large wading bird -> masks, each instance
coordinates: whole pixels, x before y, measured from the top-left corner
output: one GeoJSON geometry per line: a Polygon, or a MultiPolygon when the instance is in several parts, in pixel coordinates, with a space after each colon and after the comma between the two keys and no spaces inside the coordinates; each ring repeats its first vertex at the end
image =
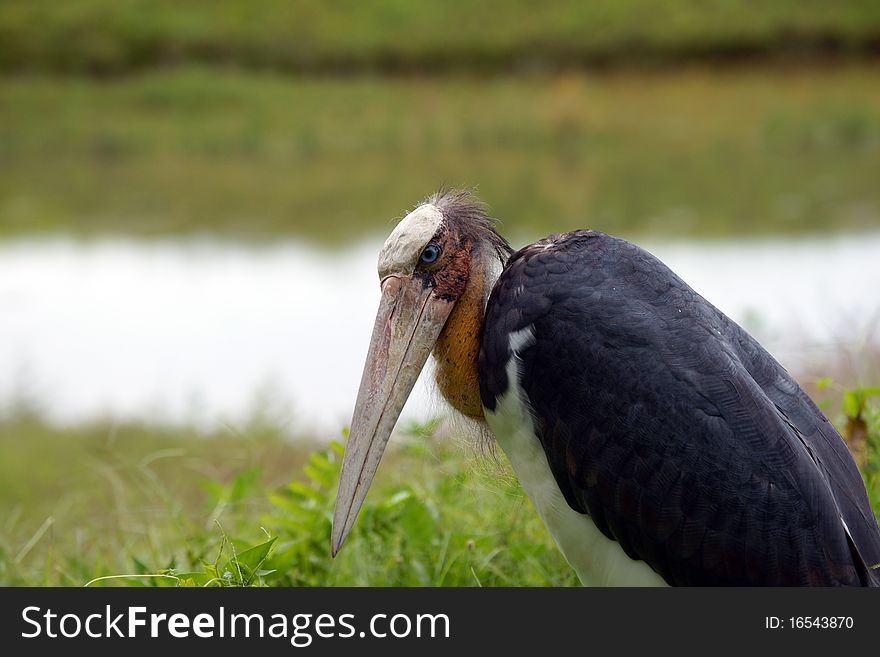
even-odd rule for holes
{"type": "Polygon", "coordinates": [[[748,333],[700,296],[657,258],[629,242],[590,229],[552,235],[514,253],[479,203],[466,193],[443,191],[428,198],[398,224],[382,248],[378,263],[381,297],[344,458],[333,520],[332,551],[336,555],[355,521],[392,430],[422,368],[433,352],[438,389],[456,411],[488,426],[562,552],[585,585],[880,585],[880,534],[859,472],[840,434],[794,380],[748,333]]]}

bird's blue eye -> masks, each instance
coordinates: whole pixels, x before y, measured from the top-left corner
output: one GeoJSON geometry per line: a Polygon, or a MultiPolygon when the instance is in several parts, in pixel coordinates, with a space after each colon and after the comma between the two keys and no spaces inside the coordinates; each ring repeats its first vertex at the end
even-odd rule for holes
{"type": "Polygon", "coordinates": [[[420,262],[428,264],[435,262],[438,258],[441,252],[440,247],[435,244],[428,244],[420,255],[420,262]]]}

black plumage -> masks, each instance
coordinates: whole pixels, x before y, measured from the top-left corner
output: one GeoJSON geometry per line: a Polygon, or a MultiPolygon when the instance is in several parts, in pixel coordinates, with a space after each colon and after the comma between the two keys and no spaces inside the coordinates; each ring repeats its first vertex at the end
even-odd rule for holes
{"type": "Polygon", "coordinates": [[[695,292],[655,257],[631,243],[590,230],[550,236],[513,254],[489,297],[482,333],[479,366],[481,399],[490,412],[511,384],[505,369],[510,357],[509,334],[531,327],[535,340],[520,353],[520,383],[534,416],[535,431],[566,501],[576,511],[590,515],[600,530],[634,559],[642,559],[672,585],[880,585],[880,535],[859,472],[838,432],[794,380],[749,334],[695,292]]]}

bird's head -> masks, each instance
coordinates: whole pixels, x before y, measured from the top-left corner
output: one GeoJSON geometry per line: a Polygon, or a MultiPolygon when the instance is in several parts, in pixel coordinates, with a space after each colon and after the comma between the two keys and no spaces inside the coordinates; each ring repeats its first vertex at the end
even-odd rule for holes
{"type": "Polygon", "coordinates": [[[419,375],[459,301],[468,294],[472,272],[484,272],[487,258],[502,262],[510,253],[510,246],[495,230],[492,220],[487,217],[482,206],[464,192],[439,192],[429,198],[401,220],[385,242],[380,252],[378,266],[381,297],[354,411],[342,468],[333,520],[332,553],[337,553],[354,523],[398,417],[419,375]]]}

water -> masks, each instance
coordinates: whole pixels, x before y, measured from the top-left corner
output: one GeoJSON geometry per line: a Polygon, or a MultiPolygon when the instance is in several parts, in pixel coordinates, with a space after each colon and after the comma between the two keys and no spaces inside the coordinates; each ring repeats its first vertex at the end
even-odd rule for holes
{"type": "MultiPolygon", "coordinates": [[[[270,400],[275,413],[303,430],[320,430],[335,435],[349,421],[379,296],[375,265],[380,241],[371,241],[336,251],[322,251],[295,241],[265,247],[192,240],[149,242],[110,240],[86,243],[63,239],[0,242],[0,403],[23,397],[37,402],[50,419],[63,423],[102,416],[196,422],[204,426],[243,421],[262,400],[270,400]]],[[[720,243],[647,241],[643,244],[667,263],[703,295],[749,329],[788,367],[795,370],[806,356],[850,340],[880,315],[880,234],[828,238],[720,243]]],[[[423,379],[405,409],[404,417],[422,420],[442,408],[423,379]]]]}

